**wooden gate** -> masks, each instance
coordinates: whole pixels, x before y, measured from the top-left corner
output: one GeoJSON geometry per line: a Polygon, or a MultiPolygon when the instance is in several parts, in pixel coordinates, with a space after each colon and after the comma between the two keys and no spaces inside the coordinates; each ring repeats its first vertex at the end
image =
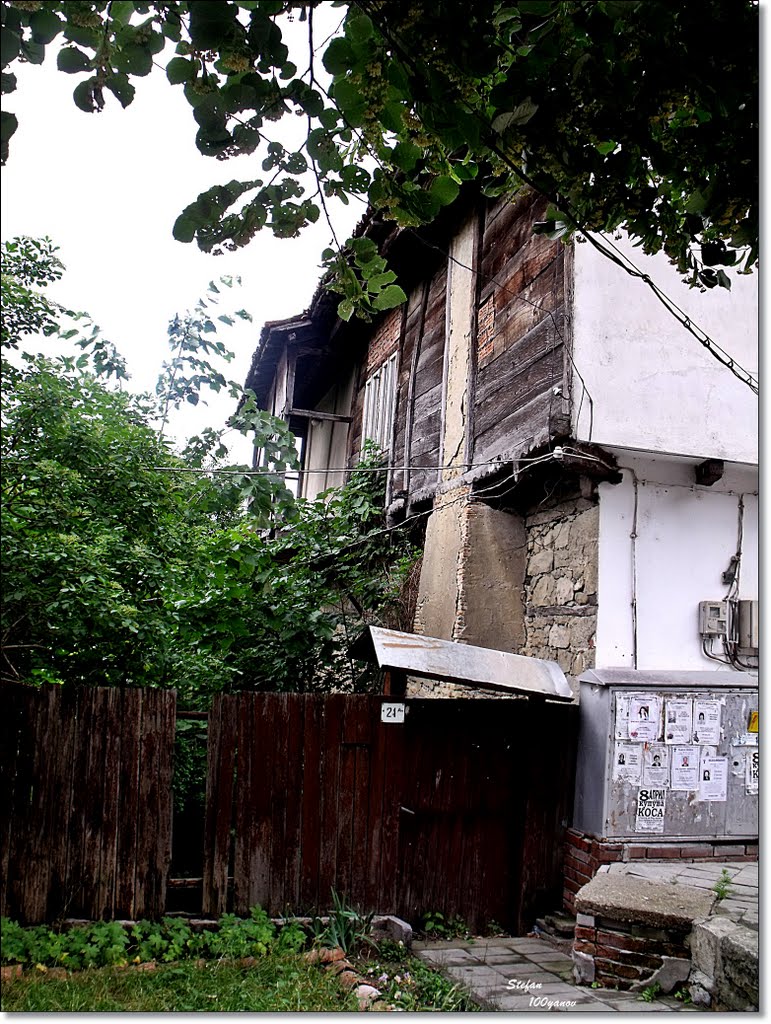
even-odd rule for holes
{"type": "Polygon", "coordinates": [[[0,736],[0,782],[2,786],[3,822],[0,849],[2,884],[1,914],[28,924],[71,916],[95,919],[158,917],[164,912],[171,847],[171,780],[176,698],[173,692],[143,689],[28,687],[4,684],[0,736]]]}
{"type": "Polygon", "coordinates": [[[328,909],[332,887],[366,908],[395,913],[413,922],[428,910],[461,915],[475,929],[494,920],[518,931],[532,922],[535,911],[561,905],[562,841],[572,798],[578,708],[534,699],[409,700],[405,724],[381,723],[382,696],[246,694],[215,699],[210,715],[203,890],[203,913],[217,915],[230,908],[241,914],[258,903],[274,914],[328,909]]]}

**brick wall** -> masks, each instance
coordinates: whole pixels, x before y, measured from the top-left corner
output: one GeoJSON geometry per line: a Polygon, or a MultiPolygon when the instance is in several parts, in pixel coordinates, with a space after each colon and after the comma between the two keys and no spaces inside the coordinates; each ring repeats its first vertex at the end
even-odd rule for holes
{"type": "Polygon", "coordinates": [[[565,909],[571,913],[575,913],[575,894],[594,877],[600,866],[608,863],[647,860],[677,859],[684,862],[719,860],[734,861],[758,861],[758,844],[739,843],[728,841],[699,842],[689,841],[644,844],[637,841],[604,841],[586,835],[572,828],[567,831],[565,848],[563,901],[565,909]]]}
{"type": "Polygon", "coordinates": [[[397,349],[400,337],[402,312],[400,307],[388,313],[379,323],[370,340],[367,357],[367,377],[386,361],[397,349]]]}
{"type": "Polygon", "coordinates": [[[477,340],[477,352],[478,364],[482,366],[489,362],[494,355],[495,319],[495,298],[492,294],[478,307],[477,340]]]}
{"type": "Polygon", "coordinates": [[[664,956],[687,961],[690,968],[689,930],[655,928],[600,918],[583,912],[577,916],[573,954],[582,981],[627,990],[636,982],[643,982],[662,966],[664,956]]]}

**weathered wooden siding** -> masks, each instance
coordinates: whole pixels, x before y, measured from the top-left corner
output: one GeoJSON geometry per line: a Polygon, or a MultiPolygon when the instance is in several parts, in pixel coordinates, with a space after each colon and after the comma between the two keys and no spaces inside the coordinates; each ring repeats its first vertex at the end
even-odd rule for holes
{"type": "MultiPolygon", "coordinates": [[[[444,355],[445,350],[447,269],[446,264],[429,279],[412,290],[405,313],[406,319],[402,328],[395,412],[392,463],[397,468],[391,476],[389,498],[405,489],[412,495],[424,488],[434,488],[439,474],[431,467],[438,466],[441,441],[441,416],[444,355]]],[[[365,360],[359,371],[354,394],[349,450],[351,459],[355,462],[362,446],[362,421],[367,370],[365,360]]]]}
{"type": "Polygon", "coordinates": [[[258,902],[272,913],[317,911],[329,908],[331,888],[370,909],[395,913],[414,923],[428,910],[460,915],[475,929],[495,920],[517,929],[531,925],[536,912],[560,903],[562,842],[572,798],[577,708],[532,700],[412,700],[404,725],[387,725],[380,722],[381,696],[245,694],[216,697],[211,711],[203,913],[218,914],[231,907],[241,914],[258,902]],[[226,885],[229,872],[235,877],[231,896],[226,885]]]}
{"type": "Polygon", "coordinates": [[[171,855],[171,781],[175,718],[175,693],[166,691],[104,688],[86,689],[40,688],[4,685],[0,761],[4,826],[0,838],[0,868],[3,882],[0,913],[27,923],[51,921],[66,915],[96,919],[156,917],[164,912],[167,874],[171,855]]]}
{"type": "Polygon", "coordinates": [[[474,462],[484,461],[514,449],[547,440],[555,431],[563,407],[561,399],[552,393],[555,386],[565,387],[563,345],[565,304],[563,244],[532,233],[533,222],[545,217],[546,200],[527,197],[515,203],[500,203],[490,206],[485,219],[480,247],[479,309],[492,297],[494,311],[491,328],[492,334],[478,353],[474,406],[474,462]]]}

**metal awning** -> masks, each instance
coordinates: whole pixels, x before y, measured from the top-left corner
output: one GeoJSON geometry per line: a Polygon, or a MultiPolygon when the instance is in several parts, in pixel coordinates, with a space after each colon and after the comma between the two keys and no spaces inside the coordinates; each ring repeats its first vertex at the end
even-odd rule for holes
{"type": "Polygon", "coordinates": [[[723,689],[758,688],[758,672],[691,670],[636,670],[629,668],[588,669],[579,678],[579,682],[604,687],[614,686],[641,689],[656,689],[671,686],[697,688],[723,689]]]}
{"type": "Polygon", "coordinates": [[[537,695],[560,701],[569,701],[574,698],[563,671],[556,662],[518,655],[445,640],[370,626],[353,645],[352,654],[357,659],[376,662],[380,669],[398,671],[413,676],[451,682],[487,690],[527,695],[537,695]]]}

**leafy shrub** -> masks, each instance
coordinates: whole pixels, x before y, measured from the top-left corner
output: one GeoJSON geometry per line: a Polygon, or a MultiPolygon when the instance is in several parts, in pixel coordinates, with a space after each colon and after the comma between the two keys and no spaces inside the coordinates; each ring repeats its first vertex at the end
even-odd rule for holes
{"type": "Polygon", "coordinates": [[[279,931],[262,908],[253,907],[247,919],[226,913],[219,921],[219,928],[195,933],[183,918],[165,917],[161,922],[139,921],[126,928],[118,922],[97,922],[63,931],[57,931],[45,925],[24,928],[14,921],[3,919],[0,955],[4,964],[18,963],[27,966],[64,966],[73,969],[122,965],[153,961],[168,963],[193,958],[226,960],[262,956],[272,951],[297,953],[305,944],[308,938],[298,923],[290,922],[279,931]]]}

